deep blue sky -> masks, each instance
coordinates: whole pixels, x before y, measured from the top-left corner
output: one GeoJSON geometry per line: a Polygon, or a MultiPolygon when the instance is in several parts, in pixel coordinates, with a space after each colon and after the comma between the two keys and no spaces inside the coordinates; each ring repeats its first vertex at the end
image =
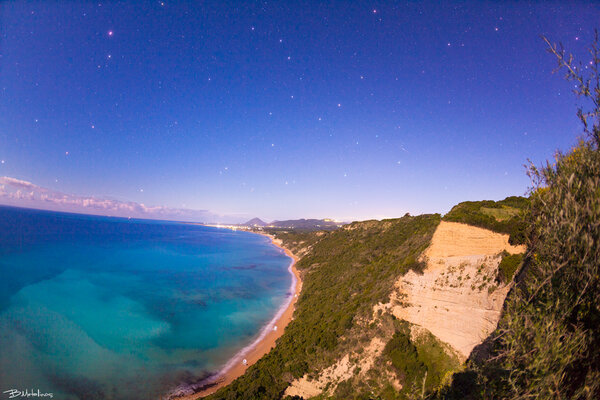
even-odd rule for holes
{"type": "Polygon", "coordinates": [[[476,1],[442,5],[432,2],[293,2],[105,1],[50,1],[0,1],[0,174],[66,193],[134,201],[152,205],[206,209],[222,213],[242,213],[267,219],[314,217],[353,219],[448,211],[456,202],[525,194],[529,184],[523,165],[529,158],[538,163],[573,145],[580,130],[575,114],[577,101],[560,74],[551,74],[555,62],[538,35],[544,34],[580,56],[591,41],[594,28],[600,27],[600,6],[581,3],[566,5],[476,1]]]}

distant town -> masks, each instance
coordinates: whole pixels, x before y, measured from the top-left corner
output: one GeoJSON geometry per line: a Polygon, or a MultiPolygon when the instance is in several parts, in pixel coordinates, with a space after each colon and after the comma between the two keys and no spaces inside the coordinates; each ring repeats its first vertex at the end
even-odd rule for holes
{"type": "Polygon", "coordinates": [[[268,223],[258,218],[254,218],[242,224],[204,224],[202,225],[207,226],[237,230],[253,231],[276,230],[280,230],[289,229],[310,231],[321,230],[334,230],[348,223],[327,218],[323,219],[303,219],[279,221],[273,221],[268,223]]]}

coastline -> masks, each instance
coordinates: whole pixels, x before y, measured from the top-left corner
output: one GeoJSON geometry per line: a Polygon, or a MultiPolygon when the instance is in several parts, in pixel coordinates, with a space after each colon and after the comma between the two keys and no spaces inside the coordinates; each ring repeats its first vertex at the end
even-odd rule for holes
{"type": "Polygon", "coordinates": [[[241,350],[231,359],[226,364],[219,372],[204,381],[201,389],[194,393],[180,396],[176,395],[169,397],[173,400],[194,400],[198,398],[207,396],[228,385],[236,379],[244,374],[249,367],[258,361],[261,357],[270,352],[275,346],[277,339],[282,336],[287,326],[293,318],[294,309],[302,288],[302,282],[299,272],[295,266],[298,259],[291,251],[281,245],[281,241],[268,234],[264,233],[249,231],[251,233],[257,234],[269,238],[272,244],[282,250],[286,255],[292,259],[288,269],[293,278],[290,288],[293,295],[289,297],[271,321],[261,329],[259,336],[252,343],[241,350]],[[243,358],[247,361],[246,365],[242,363],[243,358]],[[273,329],[276,325],[277,329],[273,329]]]}

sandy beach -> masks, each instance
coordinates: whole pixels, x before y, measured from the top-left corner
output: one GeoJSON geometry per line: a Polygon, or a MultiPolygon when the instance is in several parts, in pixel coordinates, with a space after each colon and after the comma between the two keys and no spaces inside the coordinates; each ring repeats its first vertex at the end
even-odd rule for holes
{"type": "Polygon", "coordinates": [[[248,367],[256,363],[259,359],[270,351],[275,345],[276,340],[283,335],[285,328],[292,319],[296,303],[301,291],[302,283],[299,273],[295,266],[298,259],[287,249],[281,246],[281,241],[268,234],[263,233],[253,232],[269,238],[273,244],[283,250],[293,260],[290,268],[296,279],[294,294],[288,306],[277,319],[267,326],[276,326],[277,330],[270,329],[262,339],[251,347],[245,349],[244,353],[239,353],[234,357],[235,363],[227,366],[214,377],[214,381],[208,381],[206,384],[207,388],[190,395],[174,397],[172,399],[181,400],[191,400],[206,396],[215,392],[221,388],[226,386],[240,376],[244,374],[248,367]],[[243,363],[243,358],[247,361],[245,365],[243,363]]]}

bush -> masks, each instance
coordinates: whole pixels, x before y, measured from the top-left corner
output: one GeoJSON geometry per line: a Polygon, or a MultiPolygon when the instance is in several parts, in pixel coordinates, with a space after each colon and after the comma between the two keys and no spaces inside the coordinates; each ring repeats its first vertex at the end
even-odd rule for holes
{"type": "Polygon", "coordinates": [[[420,397],[423,392],[427,393],[437,390],[441,383],[444,376],[459,369],[461,364],[457,357],[449,354],[449,349],[428,331],[421,332],[416,339],[411,339],[411,331],[410,324],[405,321],[399,321],[396,331],[384,349],[383,356],[390,361],[403,384],[399,397],[404,398],[420,397]]]}
{"type": "Polygon", "coordinates": [[[419,358],[417,347],[410,341],[410,332],[396,332],[392,338],[387,344],[384,350],[384,354],[390,358],[392,365],[402,380],[405,388],[409,388],[416,387],[421,385],[427,369],[425,365],[419,358]]]}
{"type": "Polygon", "coordinates": [[[523,258],[523,254],[514,254],[512,255],[505,251],[503,251],[502,259],[499,265],[496,280],[497,282],[506,284],[512,280],[514,274],[522,263],[523,258]]]}
{"type": "Polygon", "coordinates": [[[443,218],[444,221],[465,223],[471,225],[510,235],[509,242],[512,244],[523,244],[525,241],[525,233],[526,225],[525,220],[529,204],[529,199],[523,197],[513,196],[497,202],[489,200],[479,201],[470,201],[462,202],[452,208],[443,218]]]}
{"type": "Polygon", "coordinates": [[[555,165],[531,172],[548,186],[540,186],[532,198],[532,227],[529,237],[529,250],[523,272],[517,279],[518,285],[507,301],[505,314],[498,331],[499,340],[497,368],[509,372],[499,383],[500,393],[512,398],[530,397],[543,398],[600,398],[600,305],[600,249],[598,244],[600,236],[600,153],[594,144],[582,143],[568,154],[557,156],[555,165]]]}

